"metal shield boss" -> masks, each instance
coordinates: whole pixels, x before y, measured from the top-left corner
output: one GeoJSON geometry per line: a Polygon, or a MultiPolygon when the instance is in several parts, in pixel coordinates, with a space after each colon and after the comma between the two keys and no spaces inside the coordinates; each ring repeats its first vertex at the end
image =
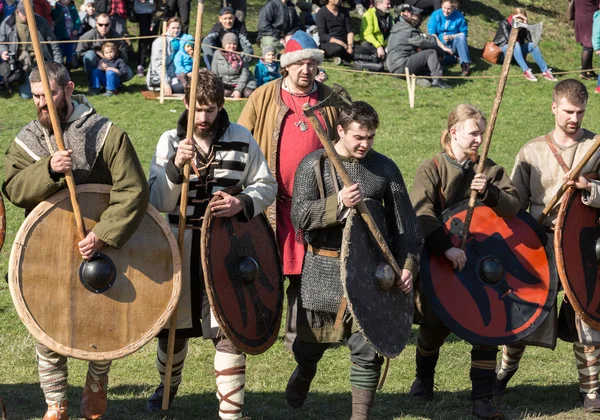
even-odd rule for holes
{"type": "MultiPolygon", "coordinates": [[[[181,290],[181,260],[176,241],[167,222],[157,210],[149,206],[138,229],[120,249],[105,246],[99,250],[113,266],[115,274],[110,284],[98,291],[91,287],[79,273],[84,265],[78,247],[79,237],[67,189],[53,195],[33,209],[19,229],[10,256],[8,280],[13,302],[21,319],[35,339],[60,354],[85,360],[112,360],[131,354],[153,339],[168,321],[177,304],[181,290]]],[[[77,197],[86,228],[92,229],[109,205],[111,185],[86,184],[77,186],[77,197]]]]}
{"type": "Polygon", "coordinates": [[[600,210],[583,204],[580,190],[570,188],[564,195],[556,222],[554,245],[558,274],[566,294],[576,313],[587,323],[595,329],[600,329],[600,290],[598,286],[600,279],[599,263],[600,259],[600,210]]]}
{"type": "Polygon", "coordinates": [[[204,216],[202,228],[201,255],[205,286],[212,312],[219,326],[236,348],[248,354],[261,354],[271,347],[277,337],[279,331],[283,306],[283,271],[277,243],[272,229],[264,215],[260,214],[246,223],[240,222],[234,217],[214,217],[209,206],[204,216]]]}
{"type": "MultiPolygon", "coordinates": [[[[533,333],[546,318],[555,301],[558,283],[551,241],[545,232],[533,217],[522,210],[513,218],[501,218],[490,208],[478,201],[474,212],[466,249],[467,262],[462,271],[454,270],[452,264],[445,256],[432,254],[429,248],[425,247],[421,267],[421,283],[423,290],[433,309],[443,323],[460,337],[472,343],[486,345],[512,344],[533,333]]],[[[458,248],[469,201],[465,200],[444,211],[443,220],[446,229],[452,237],[453,244],[458,248]]]]}
{"type": "MultiPolygon", "coordinates": [[[[344,293],[350,310],[360,332],[378,353],[391,358],[400,354],[406,345],[411,331],[414,307],[412,293],[404,294],[395,284],[394,271],[386,263],[382,253],[372,237],[368,227],[357,211],[351,210],[344,227],[340,261],[341,277],[344,287],[344,293]]],[[[391,236],[389,228],[386,224],[385,209],[379,202],[367,199],[365,202],[381,232],[389,245],[393,245],[390,241],[391,236]]]]}

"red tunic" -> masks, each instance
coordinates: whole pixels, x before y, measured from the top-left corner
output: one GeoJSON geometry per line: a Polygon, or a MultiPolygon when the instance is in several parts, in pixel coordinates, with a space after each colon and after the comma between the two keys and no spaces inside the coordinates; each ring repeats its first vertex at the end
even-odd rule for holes
{"type": "MultiPolygon", "coordinates": [[[[297,275],[301,274],[306,245],[297,242],[294,228],[291,221],[291,202],[290,197],[292,197],[295,172],[302,159],[310,153],[323,147],[307,117],[300,115],[303,105],[308,101],[312,106],[318,102],[318,90],[307,96],[293,96],[285,90],[281,89],[282,100],[288,106],[289,110],[282,121],[280,139],[278,146],[276,176],[278,184],[277,223],[277,233],[283,265],[284,275],[297,275]],[[302,132],[298,121],[303,121],[309,129],[302,132]]],[[[322,125],[325,126],[322,116],[317,111],[317,116],[322,125]]]]}

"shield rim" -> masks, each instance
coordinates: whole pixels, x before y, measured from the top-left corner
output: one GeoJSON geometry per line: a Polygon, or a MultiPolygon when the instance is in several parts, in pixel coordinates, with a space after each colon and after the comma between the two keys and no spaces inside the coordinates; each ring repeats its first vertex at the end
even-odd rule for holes
{"type": "MultiPolygon", "coordinates": [[[[520,333],[506,337],[490,337],[486,338],[479,335],[475,336],[472,332],[461,325],[445,311],[440,312],[441,304],[434,306],[432,297],[437,300],[434,293],[432,293],[431,271],[429,268],[431,264],[431,249],[426,245],[423,249],[420,273],[420,280],[423,291],[430,303],[432,310],[437,315],[441,322],[455,334],[461,338],[471,343],[483,345],[502,345],[513,344],[527,338],[537,330],[547,318],[551,311],[546,311],[541,314],[538,326],[534,330],[527,329],[520,333]]],[[[555,302],[558,291],[558,277],[552,243],[549,240],[544,247],[548,261],[548,266],[550,274],[550,286],[554,285],[553,290],[549,290],[548,298],[546,300],[546,305],[552,302],[555,302]]],[[[537,221],[527,212],[523,210],[519,210],[519,212],[513,217],[517,217],[529,226],[535,233],[537,221]]],[[[455,214],[468,208],[468,199],[461,201],[446,209],[442,214],[455,214]]],[[[486,206],[479,200],[477,200],[475,207],[486,206]]],[[[444,226],[447,220],[446,217],[444,217],[444,226]]],[[[505,219],[499,216],[497,218],[505,219]]]]}
{"type": "Polygon", "coordinates": [[[1,192],[0,194],[0,252],[2,249],[5,241],[6,227],[6,211],[3,196],[1,192]]]}
{"type": "MultiPolygon", "coordinates": [[[[346,266],[345,262],[348,257],[350,249],[350,241],[346,239],[348,236],[355,218],[366,224],[363,220],[360,214],[356,209],[352,209],[346,220],[346,224],[343,231],[342,245],[340,252],[340,274],[343,286],[344,294],[350,313],[351,312],[354,322],[356,322],[357,328],[366,341],[380,354],[391,359],[396,357],[404,351],[410,339],[413,322],[414,311],[409,311],[410,322],[408,323],[409,329],[406,340],[400,347],[402,347],[398,353],[391,353],[387,351],[383,351],[380,347],[373,343],[368,337],[358,318],[354,313],[353,306],[348,293],[346,280],[347,278],[346,266]]],[[[414,287],[407,296],[408,302],[414,302],[414,287]]],[[[377,247],[377,245],[373,242],[373,246],[377,247]]]]}
{"type": "Polygon", "coordinates": [[[556,220],[554,240],[554,250],[556,258],[556,263],[559,279],[562,285],[566,295],[576,314],[588,324],[595,329],[600,329],[600,322],[591,318],[580,304],[576,296],[572,290],[569,282],[567,278],[564,256],[562,250],[562,244],[564,223],[572,204],[581,197],[581,191],[575,188],[568,188],[563,197],[556,220]]]}
{"type": "MultiPolygon", "coordinates": [[[[210,203],[221,200],[221,197],[215,196],[211,200],[206,209],[203,219],[201,231],[201,256],[203,275],[206,292],[211,310],[220,328],[237,349],[247,354],[254,355],[259,355],[267,351],[277,340],[280,328],[275,328],[273,332],[263,344],[257,347],[253,347],[239,341],[233,331],[229,326],[215,301],[214,292],[212,284],[211,272],[208,263],[210,259],[210,231],[215,217],[211,209],[210,203]]],[[[263,224],[269,231],[274,242],[274,247],[278,259],[280,263],[281,281],[282,286],[281,291],[280,303],[276,323],[281,325],[283,309],[283,283],[284,277],[279,248],[273,230],[263,212],[251,219],[260,219],[263,224]]]]}
{"type": "MultiPolygon", "coordinates": [[[[52,209],[54,205],[68,198],[70,193],[67,188],[54,194],[37,205],[25,219],[18,231],[13,244],[9,261],[8,283],[14,306],[21,320],[32,336],[39,342],[54,351],[65,356],[88,361],[98,361],[113,360],[125,357],[135,352],[152,340],[166,325],[177,306],[181,292],[182,285],[181,272],[182,268],[181,257],[176,240],[165,218],[149,203],[146,212],[159,226],[165,235],[171,250],[173,267],[172,290],[171,297],[163,313],[149,330],[137,340],[117,350],[102,352],[88,352],[70,347],[56,341],[42,330],[34,319],[28,309],[21,291],[18,270],[19,262],[24,251],[23,240],[27,238],[29,232],[34,225],[36,220],[52,209]]],[[[103,184],[85,184],[76,186],[76,193],[87,193],[110,194],[112,186],[103,184]]]]}

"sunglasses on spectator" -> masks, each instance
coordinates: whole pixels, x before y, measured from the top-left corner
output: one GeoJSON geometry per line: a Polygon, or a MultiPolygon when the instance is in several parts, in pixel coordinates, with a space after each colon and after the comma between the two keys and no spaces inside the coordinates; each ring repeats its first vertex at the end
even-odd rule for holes
{"type": "Polygon", "coordinates": [[[108,23],[100,23],[96,22],[96,26],[97,25],[101,27],[106,27],[110,26],[111,23],[110,22],[108,23]]]}

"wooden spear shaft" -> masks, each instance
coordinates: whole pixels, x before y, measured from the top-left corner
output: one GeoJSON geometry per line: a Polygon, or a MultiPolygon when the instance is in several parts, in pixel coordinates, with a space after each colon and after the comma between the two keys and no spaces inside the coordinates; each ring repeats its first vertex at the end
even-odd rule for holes
{"type": "MultiPolygon", "coordinates": [[[[513,25],[508,43],[508,47],[505,55],[501,74],[492,110],[484,138],[482,150],[479,158],[479,162],[476,170],[476,174],[483,173],[485,166],[485,162],[487,158],[496,121],[506,85],[511,64],[518,35],[519,29],[513,25]]],[[[478,192],[472,189],[470,196],[461,239],[461,249],[464,250],[466,246],[469,230],[473,215],[478,192]]]]}
{"type": "MultiPolygon", "coordinates": [[[[308,105],[304,105],[304,112],[324,147],[331,162],[342,179],[344,186],[349,187],[354,183],[346,171],[338,154],[327,135],[322,128],[313,110],[312,111],[308,105]]],[[[397,279],[401,279],[402,270],[388,246],[385,240],[365,203],[362,199],[356,206],[356,208],[368,227],[370,232],[381,251],[386,261],[392,268],[397,279]]]]}
{"type": "MultiPolygon", "coordinates": [[[[61,126],[56,109],[49,80],[47,75],[43,53],[38,34],[36,22],[33,8],[29,0],[22,0],[24,3],[26,16],[37,65],[40,73],[40,77],[43,87],[45,99],[51,120],[53,131],[59,151],[65,151],[66,149],[63,139],[61,126]]],[[[84,223],[78,203],[75,183],[71,169],[65,173],[65,175],[76,224],[80,240],[84,240],[86,236],[84,223]]]]}
{"type": "MultiPolygon", "coordinates": [[[[204,6],[204,0],[198,0],[198,4],[195,35],[195,46],[193,56],[193,65],[188,106],[188,115],[186,135],[186,139],[192,139],[194,131],[197,90],[201,55],[200,43],[202,38],[202,30],[204,6]]],[[[164,389],[162,404],[162,410],[168,410],[169,406],[170,392],[175,340],[177,325],[177,305],[172,314],[170,321],[167,348],[167,359],[165,368],[164,389]]],[[[189,190],[190,162],[185,163],[183,170],[183,180],[180,201],[178,232],[178,244],[182,261],[184,260],[185,256],[184,242],[186,226],[187,203],[189,190]]]]}
{"type": "MultiPolygon", "coordinates": [[[[575,168],[571,172],[568,178],[569,181],[573,181],[577,179],[581,173],[584,167],[594,155],[600,147],[600,136],[596,136],[596,140],[592,146],[587,152],[575,168]]],[[[542,223],[553,209],[565,193],[570,187],[564,183],[554,196],[548,203],[540,215],[537,219],[538,223],[542,223]]]]}

